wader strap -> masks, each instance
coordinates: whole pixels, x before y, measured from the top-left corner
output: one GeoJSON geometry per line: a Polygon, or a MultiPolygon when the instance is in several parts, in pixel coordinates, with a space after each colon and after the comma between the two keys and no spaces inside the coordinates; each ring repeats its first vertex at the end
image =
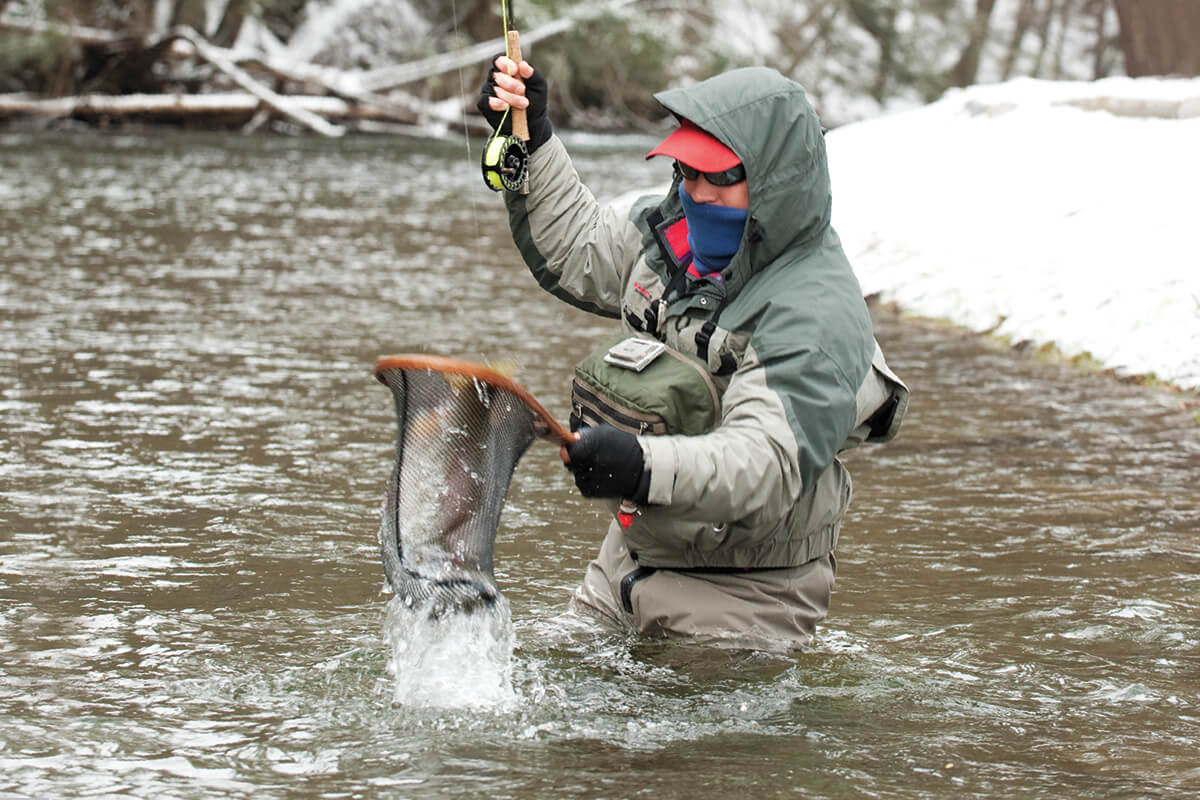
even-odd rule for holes
{"type": "Polygon", "coordinates": [[[640,566],[622,578],[620,585],[620,593],[622,606],[626,613],[633,613],[631,596],[634,585],[640,581],[649,577],[657,571],[656,568],[650,567],[640,566]]]}
{"type": "Polygon", "coordinates": [[[687,258],[677,269],[672,276],[663,293],[661,300],[665,302],[670,302],[672,296],[681,296],[683,287],[686,283],[687,270],[692,260],[687,258]]]}
{"type": "Polygon", "coordinates": [[[707,361],[708,357],[708,347],[713,333],[717,327],[714,319],[709,319],[695,335],[695,342],[697,350],[697,355],[702,361],[707,361]]]}
{"type": "MultiPolygon", "coordinates": [[[[721,314],[729,298],[725,294],[712,315],[695,335],[695,341],[698,357],[703,361],[707,362],[709,345],[712,335],[715,331],[721,314]]],[[[722,363],[722,370],[726,366],[724,357],[722,363]]]]}

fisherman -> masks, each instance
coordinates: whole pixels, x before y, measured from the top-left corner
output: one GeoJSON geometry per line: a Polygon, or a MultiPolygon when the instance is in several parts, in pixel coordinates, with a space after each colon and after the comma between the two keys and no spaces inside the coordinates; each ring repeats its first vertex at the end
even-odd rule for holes
{"type": "Polygon", "coordinates": [[[862,292],[831,223],[831,193],[822,126],[800,86],[767,67],[738,69],[654,97],[678,120],[678,127],[646,156],[674,159],[673,183],[666,196],[644,197],[625,213],[599,204],[581,182],[547,115],[547,80],[528,63],[498,56],[477,103],[492,127],[507,132],[509,107],[526,110],[530,134],[527,190],[505,192],[514,242],[541,287],[578,308],[620,320],[623,334],[578,369],[571,424],[579,437],[560,453],[583,496],[608,499],[614,521],[574,596],[573,605],[618,628],[741,646],[786,649],[805,645],[829,610],[836,569],[834,550],[851,496],[851,478],[837,454],[864,441],[886,441],[895,435],[907,404],[908,389],[888,368],[876,341],[862,292]],[[672,397],[657,414],[626,426],[642,412],[629,393],[672,397]],[[654,376],[659,364],[697,364],[696,379],[654,376]],[[683,417],[715,399],[716,413],[706,425],[683,417]],[[655,435],[654,420],[661,417],[667,433],[655,435]],[[654,359],[649,369],[636,363],[643,355],[654,359]]]}

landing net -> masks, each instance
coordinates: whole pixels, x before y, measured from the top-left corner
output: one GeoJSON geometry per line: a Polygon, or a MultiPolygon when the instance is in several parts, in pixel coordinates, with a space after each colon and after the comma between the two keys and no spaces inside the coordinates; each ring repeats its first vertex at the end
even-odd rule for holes
{"type": "Polygon", "coordinates": [[[540,436],[566,443],[571,435],[525,389],[503,373],[481,365],[436,356],[402,355],[381,358],[375,365],[375,375],[394,395],[398,427],[395,465],[390,478],[382,512],[380,543],[384,570],[391,588],[405,604],[427,606],[431,616],[495,605],[499,595],[493,575],[493,543],[511,477],[517,461],[536,437],[540,436]]]}

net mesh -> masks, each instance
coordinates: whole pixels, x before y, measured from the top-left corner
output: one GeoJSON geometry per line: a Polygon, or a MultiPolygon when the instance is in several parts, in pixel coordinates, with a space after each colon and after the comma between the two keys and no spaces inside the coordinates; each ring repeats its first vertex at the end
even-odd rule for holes
{"type": "Polygon", "coordinates": [[[377,367],[375,376],[391,390],[395,401],[398,428],[395,465],[387,486],[379,535],[384,570],[392,591],[406,604],[427,606],[431,615],[494,606],[499,594],[493,574],[494,541],[512,473],[518,460],[539,433],[538,416],[520,396],[485,379],[420,367],[377,367]]]}

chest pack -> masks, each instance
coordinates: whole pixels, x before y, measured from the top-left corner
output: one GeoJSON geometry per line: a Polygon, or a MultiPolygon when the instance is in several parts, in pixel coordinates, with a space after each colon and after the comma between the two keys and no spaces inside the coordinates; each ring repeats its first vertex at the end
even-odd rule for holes
{"type": "Polygon", "coordinates": [[[680,352],[648,336],[624,333],[605,342],[576,366],[572,387],[571,429],[606,424],[635,435],[658,435],[667,434],[698,435],[713,430],[720,423],[721,411],[720,395],[705,362],[680,352]]]}

